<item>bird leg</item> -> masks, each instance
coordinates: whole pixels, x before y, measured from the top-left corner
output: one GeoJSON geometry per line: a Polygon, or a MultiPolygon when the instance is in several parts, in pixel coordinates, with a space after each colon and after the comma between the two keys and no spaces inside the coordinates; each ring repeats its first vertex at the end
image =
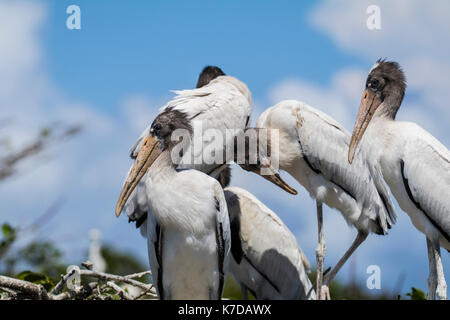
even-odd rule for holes
{"type": "Polygon", "coordinates": [[[429,300],[434,300],[435,298],[437,283],[437,274],[436,265],[435,254],[432,242],[427,238],[426,237],[427,242],[427,246],[429,263],[429,265],[428,289],[427,298],[429,300]]]}
{"type": "Polygon", "coordinates": [[[442,263],[440,252],[440,248],[439,244],[434,242],[427,237],[427,245],[429,261],[429,270],[430,272],[428,280],[428,289],[427,300],[434,300],[436,295],[439,300],[446,300],[446,294],[447,286],[445,280],[442,263]]]}
{"type": "Polygon", "coordinates": [[[437,277],[437,287],[436,291],[437,297],[440,300],[446,300],[447,298],[447,285],[445,279],[442,262],[440,252],[440,247],[437,247],[436,253],[436,257],[437,277]]]}
{"type": "Polygon", "coordinates": [[[322,292],[323,274],[323,264],[326,252],[326,246],[323,234],[323,213],[322,202],[316,201],[317,212],[318,228],[318,245],[316,249],[316,259],[317,263],[316,280],[316,284],[317,300],[323,300],[322,292]]]}
{"type": "Polygon", "coordinates": [[[331,300],[330,294],[328,286],[324,285],[322,285],[320,294],[321,296],[321,300],[331,300]]]}
{"type": "Polygon", "coordinates": [[[332,270],[324,282],[324,286],[329,286],[329,285],[336,275],[341,268],[353,253],[359,246],[367,237],[369,233],[362,232],[358,232],[358,233],[354,241],[350,247],[345,253],[332,270]]]}

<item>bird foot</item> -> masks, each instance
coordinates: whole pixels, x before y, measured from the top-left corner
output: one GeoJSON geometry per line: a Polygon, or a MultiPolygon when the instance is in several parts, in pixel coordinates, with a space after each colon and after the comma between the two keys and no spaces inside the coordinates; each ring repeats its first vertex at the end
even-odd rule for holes
{"type": "Polygon", "coordinates": [[[436,290],[436,295],[439,300],[446,300],[447,298],[447,288],[446,284],[442,285],[439,285],[439,283],[436,290]]]}
{"type": "Polygon", "coordinates": [[[322,285],[320,295],[320,299],[323,300],[331,300],[328,286],[324,285],[322,285]]]}

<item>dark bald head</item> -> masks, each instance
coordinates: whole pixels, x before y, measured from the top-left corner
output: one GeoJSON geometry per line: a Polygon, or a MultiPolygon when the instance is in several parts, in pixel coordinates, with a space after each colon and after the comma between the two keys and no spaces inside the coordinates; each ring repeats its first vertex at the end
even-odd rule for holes
{"type": "Polygon", "coordinates": [[[397,62],[383,60],[379,59],[376,63],[368,75],[366,82],[366,88],[377,94],[381,102],[385,102],[386,111],[390,117],[395,118],[396,113],[403,99],[406,88],[406,79],[403,71],[397,62]]]}
{"type": "Polygon", "coordinates": [[[173,148],[178,142],[173,141],[171,136],[174,131],[183,129],[192,134],[192,129],[191,124],[186,114],[178,110],[168,107],[165,111],[161,112],[155,119],[152,124],[149,133],[160,141],[161,145],[164,150],[173,148]]]}
{"type": "Polygon", "coordinates": [[[206,66],[202,71],[199,76],[196,88],[199,88],[204,86],[217,77],[225,75],[225,74],[219,67],[215,66],[206,66]]]}
{"type": "Polygon", "coordinates": [[[366,81],[366,85],[362,97],[351,140],[349,145],[348,158],[349,163],[351,164],[356,153],[357,147],[373,118],[385,118],[394,120],[398,110],[404,97],[406,86],[406,81],[404,73],[398,63],[384,60],[378,60],[370,71],[366,81]]]}
{"type": "Polygon", "coordinates": [[[396,87],[400,89],[404,94],[406,87],[406,79],[403,71],[400,66],[397,62],[383,60],[379,59],[376,63],[369,74],[367,84],[369,84],[369,79],[377,79],[382,80],[380,84],[384,87],[387,85],[392,84],[396,87]]]}

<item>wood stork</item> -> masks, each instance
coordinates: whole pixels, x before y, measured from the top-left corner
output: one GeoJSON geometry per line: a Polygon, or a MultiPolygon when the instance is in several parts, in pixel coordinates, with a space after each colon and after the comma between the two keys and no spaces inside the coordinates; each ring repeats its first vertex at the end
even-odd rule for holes
{"type": "Polygon", "coordinates": [[[309,263],[299,246],[294,236],[278,216],[248,191],[235,187],[229,187],[224,189],[225,198],[227,203],[231,229],[231,243],[230,272],[241,286],[244,300],[248,298],[247,289],[258,299],[267,300],[281,299],[285,300],[304,299],[310,299],[315,300],[316,296],[311,283],[306,273],[306,269],[309,269],[309,263]]]}
{"type": "MultiPolygon", "coordinates": [[[[212,127],[225,129],[225,122],[216,117],[216,123],[210,121],[215,119],[214,114],[215,112],[223,118],[226,113],[234,113],[227,116],[228,122],[234,122],[231,126],[244,129],[248,123],[251,112],[252,106],[251,94],[246,85],[235,78],[229,77],[225,77],[225,73],[217,66],[206,66],[199,75],[197,83],[197,89],[206,86],[214,79],[219,78],[210,86],[201,90],[184,91],[180,91],[177,97],[161,108],[160,113],[174,105],[183,112],[186,113],[191,120],[191,127],[194,127],[192,122],[200,123],[202,127],[208,129],[212,127]],[[184,97],[185,101],[179,101],[184,97]]],[[[140,228],[141,236],[147,237],[146,225],[147,213],[149,209],[147,203],[147,193],[144,182],[140,182],[130,196],[125,205],[125,210],[129,218],[129,222],[136,222],[136,228],[140,228]]],[[[204,161],[199,154],[197,164],[195,168],[203,172],[214,175],[219,181],[223,187],[227,186],[230,181],[230,169],[228,165],[218,166],[217,171],[209,165],[200,166],[204,161]]],[[[149,132],[151,124],[142,133],[130,151],[130,158],[135,159],[142,145],[143,140],[149,132]]],[[[191,141],[198,141],[195,138],[191,141]]]]}
{"type": "Polygon", "coordinates": [[[328,285],[345,262],[371,232],[381,235],[386,234],[396,219],[394,208],[378,167],[370,167],[367,162],[362,152],[357,154],[354,165],[349,165],[345,155],[340,153],[347,150],[350,140],[350,133],[328,115],[301,102],[293,100],[287,100],[279,103],[263,112],[257,121],[256,128],[247,130],[246,134],[254,133],[261,139],[267,139],[267,141],[260,141],[259,160],[257,164],[249,164],[247,158],[244,164],[240,164],[243,169],[261,174],[261,168],[270,163],[270,158],[264,154],[278,153],[279,169],[287,171],[291,175],[307,190],[312,198],[316,199],[319,235],[319,244],[316,251],[318,268],[317,293],[320,299],[329,297],[328,285]],[[323,261],[325,254],[325,244],[322,231],[322,203],[340,211],[348,224],[354,226],[358,232],[355,240],[324,281],[325,286],[321,286],[323,261]],[[278,128],[279,141],[272,141],[270,132],[278,128]],[[265,144],[269,150],[261,154],[261,147],[265,144]],[[267,134],[262,135],[257,132],[268,129],[267,134]]]}
{"type": "Polygon", "coordinates": [[[395,121],[395,117],[403,99],[406,87],[406,79],[398,63],[382,60],[378,60],[369,73],[360,106],[348,152],[348,159],[351,164],[358,155],[356,151],[359,142],[369,150],[368,160],[380,166],[384,178],[399,205],[409,216],[414,226],[420,231],[426,235],[428,251],[430,271],[428,282],[428,299],[434,299],[436,294],[439,299],[446,299],[446,286],[440,253],[440,246],[450,251],[450,151],[429,133],[414,123],[395,121]]]}
{"type": "MultiPolygon", "coordinates": [[[[192,90],[174,91],[178,95],[163,107],[160,112],[164,112],[168,109],[178,110],[186,114],[193,129],[191,143],[178,168],[193,168],[203,172],[219,180],[223,188],[230,183],[230,169],[228,163],[233,160],[232,143],[234,136],[226,133],[227,129],[243,130],[248,126],[252,107],[251,93],[245,84],[236,78],[227,75],[219,68],[215,66],[206,66],[199,75],[196,89],[192,90]],[[225,137],[224,141],[209,141],[209,145],[203,141],[198,144],[203,144],[203,148],[195,149],[194,144],[203,139],[205,132],[212,129],[218,131],[222,137],[225,137]],[[203,150],[212,150],[222,154],[225,158],[219,163],[215,160],[215,153],[204,153],[203,150]]],[[[140,229],[141,233],[145,238],[146,232],[146,219],[148,210],[147,199],[147,193],[144,182],[140,182],[129,198],[125,206],[125,210],[129,217],[130,221],[136,221],[136,227],[140,229]]],[[[130,157],[135,159],[150,128],[150,125],[143,132],[130,151],[130,157]]],[[[278,177],[267,177],[274,178],[279,186],[292,193],[296,192],[278,177]]]]}
{"type": "MultiPolygon", "coordinates": [[[[218,181],[198,170],[188,169],[179,170],[173,160],[173,150],[179,143],[172,141],[172,135],[177,129],[192,132],[189,116],[185,113],[176,109],[168,108],[157,116],[142,144],[119,197],[115,214],[120,215],[124,205],[133,190],[145,175],[144,185],[148,193],[147,202],[149,210],[147,228],[148,251],[153,281],[160,299],[220,299],[223,291],[224,277],[227,270],[230,245],[230,233],[228,212],[222,188],[218,181]]],[[[189,139],[183,139],[180,144],[189,144],[189,139]]]]}
{"type": "MultiPolygon", "coordinates": [[[[228,158],[223,159],[219,164],[210,161],[211,154],[206,154],[196,151],[194,143],[203,136],[202,130],[195,130],[199,127],[205,131],[212,128],[219,131],[228,140],[212,142],[214,149],[220,151],[230,147],[230,142],[234,136],[226,136],[226,129],[245,129],[249,121],[252,105],[251,94],[246,85],[237,79],[225,75],[219,68],[209,66],[204,69],[200,75],[198,81],[199,88],[192,90],[177,91],[177,96],[160,110],[160,114],[171,113],[181,114],[183,119],[189,126],[190,139],[191,143],[187,148],[185,155],[177,165],[177,170],[194,168],[211,176],[218,179],[223,186],[229,183],[229,178],[228,158]]],[[[154,242],[158,239],[155,233],[157,222],[153,217],[147,222],[147,216],[152,216],[153,207],[150,202],[155,196],[148,187],[147,181],[152,179],[144,172],[142,179],[135,179],[134,184],[120,200],[116,209],[116,214],[119,215],[124,206],[130,220],[136,222],[136,226],[140,228],[141,234],[148,239],[150,259],[155,265],[154,249],[154,242]]],[[[143,144],[150,131],[151,127],[147,127],[132,148],[130,152],[131,157],[136,160],[142,149],[143,144]]],[[[226,156],[234,154],[228,152],[223,152],[226,156]]],[[[193,179],[188,186],[197,180],[193,179]]],[[[132,174],[133,166],[128,174],[132,174]]],[[[126,179],[125,185],[130,184],[126,179]]],[[[184,187],[180,187],[181,192],[184,187]]]]}

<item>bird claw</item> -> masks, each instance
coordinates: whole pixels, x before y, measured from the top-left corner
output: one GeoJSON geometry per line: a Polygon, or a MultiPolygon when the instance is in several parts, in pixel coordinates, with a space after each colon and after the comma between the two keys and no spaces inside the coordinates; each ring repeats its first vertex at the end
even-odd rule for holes
{"type": "Polygon", "coordinates": [[[436,293],[437,299],[442,300],[446,300],[447,298],[446,291],[447,293],[447,288],[446,284],[442,285],[443,284],[438,284],[438,286],[436,290],[436,293]]]}
{"type": "Polygon", "coordinates": [[[331,300],[328,286],[324,285],[322,285],[320,295],[320,299],[323,300],[331,300]]]}

